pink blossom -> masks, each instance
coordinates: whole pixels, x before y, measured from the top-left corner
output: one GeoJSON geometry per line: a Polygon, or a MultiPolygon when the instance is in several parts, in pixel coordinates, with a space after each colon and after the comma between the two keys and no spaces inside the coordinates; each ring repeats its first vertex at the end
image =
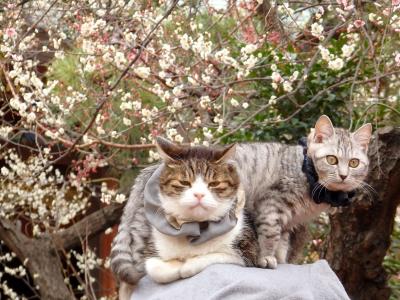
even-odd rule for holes
{"type": "Polygon", "coordinates": [[[365,22],[362,20],[355,20],[354,23],[353,23],[356,28],[360,28],[365,25],[365,22]]]}
{"type": "Polygon", "coordinates": [[[279,73],[277,72],[273,72],[271,76],[271,78],[273,81],[274,82],[278,83],[282,81],[283,79],[279,73]]]}
{"type": "Polygon", "coordinates": [[[348,11],[354,8],[354,5],[349,5],[349,4],[347,0],[337,0],[337,2],[338,4],[343,6],[344,8],[344,10],[348,11]]]}
{"type": "Polygon", "coordinates": [[[395,6],[399,5],[400,4],[400,0],[392,0],[392,5],[395,6]]]}
{"type": "Polygon", "coordinates": [[[390,15],[391,11],[391,9],[389,8],[385,8],[383,11],[383,15],[388,16],[390,15]]]}
{"type": "Polygon", "coordinates": [[[7,28],[5,31],[6,36],[10,38],[15,38],[17,34],[16,30],[13,28],[7,28]]]}
{"type": "Polygon", "coordinates": [[[348,1],[346,0],[337,0],[337,3],[340,5],[344,5],[342,6],[347,7],[348,3],[348,1]]]}
{"type": "Polygon", "coordinates": [[[268,41],[275,45],[279,44],[281,40],[281,36],[279,32],[277,31],[273,31],[268,34],[267,39],[268,41]]]}
{"type": "Polygon", "coordinates": [[[400,66],[400,53],[397,53],[395,57],[396,66],[400,66]]]}

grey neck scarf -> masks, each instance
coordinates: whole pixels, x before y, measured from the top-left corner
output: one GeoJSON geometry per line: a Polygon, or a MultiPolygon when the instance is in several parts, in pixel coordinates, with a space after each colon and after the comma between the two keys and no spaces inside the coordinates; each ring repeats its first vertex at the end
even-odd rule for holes
{"type": "Polygon", "coordinates": [[[161,202],[159,198],[160,189],[159,184],[159,177],[164,165],[161,165],[152,175],[145,186],[144,193],[144,203],[145,215],[149,222],[154,227],[160,232],[167,235],[177,237],[186,237],[189,242],[194,245],[203,243],[230,231],[234,228],[237,223],[237,218],[234,213],[235,209],[233,209],[220,220],[219,221],[189,222],[181,224],[180,228],[176,228],[169,223],[163,211],[161,202]]]}

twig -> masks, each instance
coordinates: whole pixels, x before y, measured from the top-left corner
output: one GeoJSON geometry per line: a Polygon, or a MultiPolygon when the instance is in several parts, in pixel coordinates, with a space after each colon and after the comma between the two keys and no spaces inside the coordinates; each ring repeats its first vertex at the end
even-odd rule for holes
{"type": "Polygon", "coordinates": [[[129,71],[133,64],[138,60],[140,56],[143,51],[154,37],[154,32],[158,29],[162,22],[164,20],[171,14],[173,10],[176,6],[179,0],[174,0],[171,6],[153,28],[149,33],[142,44],[138,52],[125,69],[121,74],[114,84],[110,88],[108,94],[104,96],[100,103],[98,105],[94,113],[92,118],[89,123],[85,129],[80,135],[72,144],[69,148],[65,153],[49,163],[49,164],[53,164],[61,160],[70,154],[75,147],[79,142],[86,134],[90,129],[94,123],[98,115],[108,100],[111,93],[118,85],[123,78],[129,71]]]}
{"type": "Polygon", "coordinates": [[[39,24],[50,11],[53,7],[58,1],[59,0],[55,0],[43,14],[36,22],[29,27],[29,28],[24,34],[21,38],[19,38],[14,47],[14,49],[18,49],[19,45],[26,36],[30,34],[35,27],[39,24]]]}

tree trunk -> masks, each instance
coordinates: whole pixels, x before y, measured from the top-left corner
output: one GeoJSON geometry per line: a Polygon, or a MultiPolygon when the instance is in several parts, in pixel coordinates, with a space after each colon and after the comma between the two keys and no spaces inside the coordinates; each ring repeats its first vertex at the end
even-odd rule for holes
{"type": "Polygon", "coordinates": [[[31,259],[30,263],[28,260],[28,269],[31,275],[34,274],[40,275],[34,279],[35,284],[40,288],[39,291],[42,300],[70,300],[75,299],[72,291],[70,291],[64,281],[64,277],[62,273],[63,268],[60,260],[52,242],[51,238],[47,237],[45,238],[41,238],[37,240],[31,240],[26,246],[31,259]]]}
{"type": "Polygon", "coordinates": [[[30,238],[25,235],[10,221],[0,218],[0,238],[10,250],[14,252],[21,261],[28,259],[26,266],[29,273],[32,277],[35,285],[39,288],[40,299],[47,300],[70,300],[75,299],[73,292],[68,287],[64,281],[63,267],[57,250],[62,249],[67,250],[73,247],[79,246],[81,239],[85,239],[89,236],[97,234],[102,231],[118,222],[124,205],[119,204],[115,204],[103,208],[87,216],[83,219],[65,230],[52,235],[48,234],[35,238],[30,238]]]}
{"type": "Polygon", "coordinates": [[[9,249],[14,252],[21,261],[25,261],[27,259],[26,269],[32,277],[35,285],[39,290],[41,299],[48,300],[69,300],[75,299],[73,295],[69,290],[64,282],[64,278],[62,274],[62,268],[61,263],[50,237],[35,238],[29,238],[19,231],[13,223],[7,220],[0,219],[0,237],[9,249]]]}
{"type": "Polygon", "coordinates": [[[378,130],[369,150],[370,168],[367,183],[371,185],[374,191],[365,188],[359,193],[351,206],[331,216],[331,231],[327,240],[326,258],[342,282],[352,300],[388,299],[390,295],[390,289],[387,285],[387,274],[382,265],[384,257],[390,245],[390,237],[392,233],[396,208],[400,201],[400,128],[389,127],[378,130]]]}

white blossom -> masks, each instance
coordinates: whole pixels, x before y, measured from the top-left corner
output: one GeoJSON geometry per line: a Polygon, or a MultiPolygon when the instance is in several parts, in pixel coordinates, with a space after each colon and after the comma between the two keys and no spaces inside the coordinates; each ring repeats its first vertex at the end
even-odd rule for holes
{"type": "Polygon", "coordinates": [[[144,79],[148,78],[150,75],[150,68],[148,67],[141,66],[143,67],[138,67],[134,68],[134,70],[135,74],[136,74],[140,77],[144,79]]]}
{"type": "Polygon", "coordinates": [[[343,59],[339,58],[336,58],[336,59],[329,61],[328,65],[330,69],[337,71],[338,70],[342,69],[344,65],[344,63],[343,59]]]}
{"type": "Polygon", "coordinates": [[[230,101],[231,105],[235,107],[239,106],[239,102],[235,99],[233,97],[230,101]]]}
{"type": "Polygon", "coordinates": [[[288,81],[284,81],[283,83],[283,87],[284,91],[289,92],[293,91],[293,88],[290,82],[288,81]]]}
{"type": "Polygon", "coordinates": [[[346,57],[347,58],[351,56],[355,49],[355,45],[353,44],[350,45],[346,44],[344,45],[343,45],[341,49],[342,51],[343,57],[346,57]]]}
{"type": "Polygon", "coordinates": [[[324,29],[322,25],[319,23],[313,23],[311,26],[311,34],[316,37],[321,37],[324,29]]]}

